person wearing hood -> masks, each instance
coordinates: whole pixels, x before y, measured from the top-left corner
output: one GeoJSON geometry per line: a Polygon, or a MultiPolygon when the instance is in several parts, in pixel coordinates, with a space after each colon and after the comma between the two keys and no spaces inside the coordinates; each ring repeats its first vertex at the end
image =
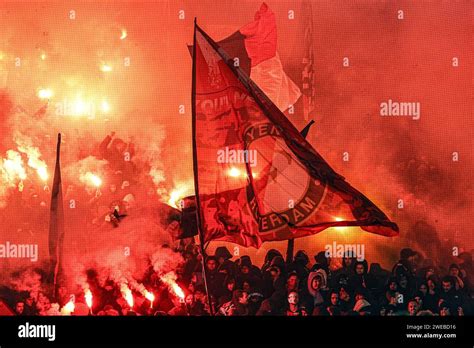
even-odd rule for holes
{"type": "Polygon", "coordinates": [[[354,306],[355,302],[353,300],[351,290],[348,286],[340,286],[339,289],[339,302],[341,309],[341,315],[350,315],[354,306]]]}
{"type": "Polygon", "coordinates": [[[338,316],[343,315],[343,309],[340,303],[339,296],[339,291],[335,289],[334,289],[330,291],[329,298],[330,304],[326,308],[326,312],[331,316],[338,316]]]}
{"type": "Polygon", "coordinates": [[[255,265],[252,263],[251,259],[248,255],[244,255],[240,257],[240,262],[239,266],[246,265],[249,267],[250,273],[251,274],[256,277],[260,278],[262,277],[262,273],[260,269],[255,265]]]}
{"type": "Polygon", "coordinates": [[[392,274],[397,277],[398,277],[402,274],[406,275],[409,285],[407,286],[411,287],[415,286],[416,277],[415,276],[415,258],[418,254],[417,252],[409,248],[403,248],[400,252],[400,259],[394,266],[392,270],[392,274]]]}
{"type": "Polygon", "coordinates": [[[215,257],[218,263],[218,271],[220,271],[224,269],[226,273],[232,276],[235,276],[237,272],[237,266],[232,260],[231,262],[232,255],[226,247],[218,247],[215,252],[215,257]]]}
{"type": "Polygon", "coordinates": [[[368,274],[368,264],[366,260],[361,261],[356,261],[354,264],[354,274],[349,279],[349,286],[353,289],[363,288],[371,291],[376,288],[376,283],[373,277],[368,274]]]}
{"type": "MultiPolygon", "coordinates": [[[[383,287],[387,280],[390,276],[391,275],[389,271],[382,268],[380,264],[378,263],[371,263],[369,272],[368,273],[374,280],[374,285],[377,290],[379,289],[383,289],[383,287]]],[[[382,293],[380,291],[376,291],[373,295],[378,296],[382,293]]]]}
{"type": "Polygon", "coordinates": [[[233,291],[236,289],[236,283],[235,279],[228,275],[224,282],[224,289],[220,297],[219,296],[218,305],[219,307],[223,305],[223,304],[232,300],[233,291]]]}
{"type": "Polygon", "coordinates": [[[435,275],[431,275],[426,281],[427,291],[425,295],[423,300],[424,304],[424,309],[430,310],[434,313],[436,313],[438,309],[439,295],[439,291],[437,279],[435,275]]]}
{"type": "Polygon", "coordinates": [[[269,296],[270,302],[276,306],[273,310],[277,312],[282,308],[285,302],[286,297],[287,293],[286,286],[286,277],[282,275],[282,270],[281,272],[280,266],[274,265],[268,270],[270,276],[272,289],[271,291],[271,295],[269,296]]]}
{"type": "Polygon", "coordinates": [[[248,283],[252,285],[253,290],[260,290],[261,286],[261,278],[255,275],[255,271],[252,273],[252,264],[249,258],[241,258],[240,266],[238,270],[238,275],[236,276],[237,286],[242,289],[244,283],[248,283]]]}
{"type": "Polygon", "coordinates": [[[218,271],[218,262],[215,256],[208,256],[205,263],[206,271],[206,277],[207,285],[210,295],[211,295],[217,298],[219,297],[224,289],[224,280],[227,275],[218,271]]]}
{"type": "Polygon", "coordinates": [[[400,273],[397,277],[398,289],[399,293],[403,295],[403,297],[401,297],[401,301],[397,302],[402,306],[406,306],[406,301],[411,298],[413,298],[416,288],[415,288],[413,283],[410,283],[408,276],[406,274],[400,273]]]}
{"type": "Polygon", "coordinates": [[[286,296],[286,290],[285,286],[286,282],[286,264],[282,256],[275,255],[272,260],[269,266],[264,272],[262,267],[263,274],[262,277],[262,287],[263,295],[267,298],[271,296],[276,291],[283,291],[286,296]]]}
{"type": "Polygon", "coordinates": [[[465,279],[463,279],[463,275],[460,268],[457,264],[454,263],[450,265],[449,270],[449,275],[452,276],[455,281],[455,286],[456,290],[460,290],[464,292],[465,292],[465,279]]]}
{"type": "Polygon", "coordinates": [[[399,295],[398,288],[398,283],[396,277],[390,277],[387,282],[384,289],[383,293],[380,297],[380,298],[379,302],[381,306],[386,306],[391,305],[396,306],[396,299],[397,299],[399,295]]]}
{"type": "Polygon", "coordinates": [[[321,251],[314,256],[315,262],[316,262],[311,269],[311,272],[315,272],[319,269],[323,269],[327,275],[327,279],[331,279],[331,274],[329,266],[330,266],[330,262],[331,260],[329,256],[327,256],[326,251],[321,251]]]}
{"type": "Polygon", "coordinates": [[[323,268],[316,271],[310,273],[308,277],[307,284],[309,295],[307,307],[309,312],[313,315],[324,315],[324,310],[328,302],[327,299],[328,295],[327,282],[327,275],[323,268]]]}
{"type": "Polygon", "coordinates": [[[296,272],[296,273],[298,277],[302,282],[306,282],[308,276],[310,272],[310,270],[308,267],[309,262],[309,258],[305,251],[301,250],[299,250],[295,255],[293,262],[291,262],[288,266],[288,272],[296,272]]]}
{"type": "Polygon", "coordinates": [[[274,249],[270,249],[266,254],[264,263],[261,269],[262,274],[263,273],[267,271],[272,265],[272,262],[274,258],[278,256],[282,258],[284,257],[282,255],[278,250],[274,249]]]}
{"type": "Polygon", "coordinates": [[[333,273],[332,282],[333,282],[332,286],[336,287],[343,284],[340,283],[342,279],[346,279],[351,277],[354,273],[354,263],[356,262],[356,258],[352,255],[352,252],[345,252],[343,257],[342,260],[342,266],[334,271],[333,273]]]}

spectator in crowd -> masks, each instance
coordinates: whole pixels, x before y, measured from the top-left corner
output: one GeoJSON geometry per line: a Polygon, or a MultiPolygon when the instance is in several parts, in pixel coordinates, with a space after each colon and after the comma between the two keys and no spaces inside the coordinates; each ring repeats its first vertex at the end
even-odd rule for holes
{"type": "Polygon", "coordinates": [[[326,307],[326,312],[331,316],[339,316],[345,314],[347,314],[342,310],[342,306],[340,305],[339,296],[339,292],[335,289],[330,291],[329,295],[330,305],[326,307]]]}
{"type": "Polygon", "coordinates": [[[25,303],[23,301],[19,301],[16,303],[15,310],[16,315],[21,316],[25,315],[25,311],[24,313],[25,307],[25,303]]]}
{"type": "Polygon", "coordinates": [[[222,305],[218,313],[219,315],[230,316],[246,316],[249,314],[248,305],[248,296],[247,292],[240,290],[234,290],[232,300],[222,305]]]}
{"type": "Polygon", "coordinates": [[[455,278],[448,275],[442,278],[442,290],[440,296],[440,298],[444,304],[450,307],[452,315],[459,309],[457,308],[463,308],[465,300],[462,291],[456,290],[455,283],[455,278]]]}
{"type": "Polygon", "coordinates": [[[416,316],[420,308],[419,305],[418,301],[416,299],[412,299],[408,301],[407,309],[409,317],[410,316],[416,316]]]}
{"type": "Polygon", "coordinates": [[[365,260],[361,261],[355,261],[354,266],[354,273],[349,279],[349,286],[353,289],[363,288],[368,290],[372,290],[376,288],[376,284],[375,280],[372,276],[368,274],[368,262],[365,260]]]}
{"type": "Polygon", "coordinates": [[[293,262],[290,263],[288,267],[288,271],[296,273],[298,279],[304,282],[306,281],[309,274],[310,270],[308,267],[309,262],[309,258],[305,251],[301,250],[299,250],[295,255],[293,262]]]}
{"type": "Polygon", "coordinates": [[[287,292],[295,291],[298,292],[299,290],[299,281],[298,274],[295,272],[291,272],[288,276],[287,282],[286,284],[287,292]]]}
{"type": "Polygon", "coordinates": [[[218,271],[218,262],[215,256],[207,256],[205,264],[206,270],[207,286],[210,294],[218,298],[223,291],[224,280],[227,275],[218,271]]]}
{"type": "Polygon", "coordinates": [[[287,304],[287,305],[283,310],[283,315],[288,316],[306,316],[308,315],[305,308],[299,304],[299,296],[297,291],[290,291],[288,295],[287,304]]]}
{"type": "MultiPolygon", "coordinates": [[[[427,259],[423,260],[421,268],[417,271],[414,259],[418,252],[405,248],[400,253],[400,260],[394,265],[392,274],[383,270],[379,263],[369,264],[367,260],[356,260],[346,253],[340,261],[342,266],[328,273],[331,260],[322,253],[318,253],[315,258],[316,263],[312,267],[305,252],[301,249],[290,263],[285,262],[280,252],[273,249],[268,251],[261,271],[248,255],[242,256],[234,262],[227,248],[217,248],[215,255],[207,256],[205,264],[209,297],[205,286],[198,249],[190,244],[180,250],[184,259],[176,280],[185,293],[184,300],[165,284],[151,266],[141,281],[148,290],[153,292],[157,298],[151,310],[148,302],[138,291],[134,291],[135,302],[134,309],[130,308],[121,293],[119,284],[111,279],[98,281],[98,272],[87,271],[87,281],[94,298],[92,312],[98,315],[139,315],[206,316],[212,313],[225,316],[268,315],[302,316],[307,315],[321,316],[374,315],[389,316],[393,315],[426,316],[432,315],[451,316],[471,315],[473,300],[469,284],[469,273],[472,269],[472,259],[464,254],[459,263],[453,263],[454,258],[444,266],[427,259]]],[[[44,289],[26,294],[13,291],[7,292],[0,290],[0,298],[13,298],[8,302],[17,315],[56,315],[72,295],[65,286],[59,287],[59,297],[53,297],[51,288],[44,284],[44,289]]],[[[77,304],[79,309],[84,293],[80,293],[75,295],[80,300],[77,304]]]]}
{"type": "Polygon", "coordinates": [[[365,296],[365,291],[361,290],[355,293],[355,304],[353,310],[357,314],[362,316],[371,315],[373,310],[372,306],[368,301],[365,296]]]}
{"type": "Polygon", "coordinates": [[[309,294],[308,309],[313,315],[325,315],[325,305],[327,302],[328,293],[327,284],[327,273],[321,268],[316,271],[310,273],[308,277],[307,285],[309,294]]]}
{"type": "Polygon", "coordinates": [[[450,265],[449,270],[449,275],[453,277],[455,281],[455,286],[456,290],[463,290],[464,288],[464,280],[461,278],[463,277],[461,271],[460,267],[456,264],[454,264],[454,263],[450,265]]]}

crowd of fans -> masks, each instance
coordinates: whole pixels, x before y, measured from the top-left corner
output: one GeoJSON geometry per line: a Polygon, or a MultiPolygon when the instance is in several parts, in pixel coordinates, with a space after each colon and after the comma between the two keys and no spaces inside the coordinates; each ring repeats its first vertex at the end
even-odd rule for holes
{"type": "MultiPolygon", "coordinates": [[[[474,302],[471,280],[473,272],[471,254],[466,252],[459,255],[460,263],[451,265],[444,271],[428,259],[422,260],[414,250],[407,248],[401,250],[400,258],[391,271],[382,269],[378,263],[368,264],[367,260],[358,260],[347,253],[342,260],[342,266],[333,268],[331,260],[323,251],[314,256],[314,264],[303,250],[298,251],[292,260],[285,261],[281,253],[274,249],[268,251],[263,265],[259,267],[254,264],[249,256],[242,256],[235,261],[225,246],[217,248],[215,254],[205,258],[206,282],[203,276],[201,257],[194,244],[180,251],[185,261],[180,269],[176,270],[178,277],[177,282],[184,293],[184,297],[177,296],[151,269],[143,280],[143,284],[157,296],[152,304],[138,293],[134,292],[135,302],[132,308],[121,295],[119,285],[108,279],[102,286],[94,270],[88,271],[88,283],[94,297],[94,307],[88,311],[83,298],[77,297],[75,315],[112,315],[230,316],[265,315],[282,316],[357,316],[361,315],[392,316],[460,316],[473,314],[474,302]]],[[[15,303],[15,312],[19,315],[60,315],[59,309],[70,299],[66,288],[61,288],[54,304],[41,292],[35,298],[29,294],[15,303]]]]}
{"type": "MultiPolygon", "coordinates": [[[[397,315],[430,315],[451,316],[474,315],[472,254],[465,252],[458,256],[459,263],[438,264],[407,248],[401,250],[400,259],[391,270],[385,270],[377,263],[369,264],[367,260],[359,260],[347,253],[341,260],[330,260],[323,251],[314,256],[314,261],[301,249],[289,260],[285,260],[280,252],[273,249],[268,252],[261,268],[254,264],[249,256],[234,257],[225,247],[218,247],[214,255],[205,256],[205,278],[202,266],[202,257],[193,242],[176,249],[185,260],[181,268],[176,269],[177,282],[184,292],[184,297],[177,296],[160,278],[153,270],[152,266],[140,282],[156,296],[152,304],[137,290],[133,289],[135,302],[132,307],[123,297],[118,283],[110,279],[103,282],[94,270],[89,270],[86,283],[93,295],[93,305],[90,310],[85,304],[83,289],[67,289],[61,286],[56,292],[45,284],[35,291],[16,292],[0,286],[0,300],[4,300],[19,315],[61,315],[61,310],[70,299],[70,293],[76,294],[74,315],[216,315],[220,316],[269,315],[300,316],[397,315]]],[[[106,160],[108,164],[107,187],[100,191],[95,188],[88,188],[86,199],[69,184],[64,198],[87,202],[68,214],[70,221],[83,225],[117,227],[139,191],[137,183],[133,181],[138,166],[132,159],[135,152],[133,142],[126,143],[112,132],[98,145],[97,158],[106,160]]],[[[43,219],[44,211],[40,211],[38,220],[32,217],[23,220],[33,223],[43,219]]],[[[78,241],[77,248],[87,248],[88,242],[78,241]]],[[[6,214],[1,220],[9,220],[6,214]]],[[[43,280],[48,278],[46,274],[42,274],[43,280]]],[[[37,202],[32,197],[28,202],[37,202]]]]}

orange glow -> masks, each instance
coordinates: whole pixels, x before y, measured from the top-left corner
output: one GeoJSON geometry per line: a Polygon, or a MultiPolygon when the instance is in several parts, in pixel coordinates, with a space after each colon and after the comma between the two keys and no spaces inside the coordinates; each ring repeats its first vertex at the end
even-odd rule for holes
{"type": "Polygon", "coordinates": [[[111,65],[103,63],[100,68],[101,71],[104,72],[111,72],[113,70],[111,65]]]}
{"type": "Polygon", "coordinates": [[[37,94],[40,99],[50,99],[53,95],[53,91],[51,89],[47,88],[45,89],[40,89],[37,94]]]}
{"type": "Polygon", "coordinates": [[[233,167],[228,170],[228,175],[232,177],[236,178],[240,176],[241,176],[241,171],[235,167],[233,167]]]}
{"type": "Polygon", "coordinates": [[[120,39],[123,40],[128,36],[127,31],[126,29],[122,29],[121,32],[121,34],[120,39]]]}

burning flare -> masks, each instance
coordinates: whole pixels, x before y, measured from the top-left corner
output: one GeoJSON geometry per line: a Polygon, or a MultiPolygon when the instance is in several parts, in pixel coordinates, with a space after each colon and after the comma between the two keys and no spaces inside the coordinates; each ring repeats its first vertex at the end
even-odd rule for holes
{"type": "Polygon", "coordinates": [[[176,282],[177,277],[175,273],[173,272],[169,272],[159,278],[167,285],[173,292],[176,296],[180,298],[180,300],[184,300],[185,296],[184,292],[179,286],[176,282]]]}
{"type": "Polygon", "coordinates": [[[1,166],[2,171],[2,175],[3,179],[9,183],[10,185],[14,185],[17,180],[21,181],[26,179],[27,175],[25,169],[23,165],[23,161],[21,157],[21,154],[13,150],[8,150],[6,154],[7,154],[7,158],[3,159],[2,168],[1,166]]]}
{"type": "Polygon", "coordinates": [[[134,301],[132,292],[126,283],[122,283],[120,287],[120,290],[124,299],[125,299],[131,309],[134,305],[134,301]]]}
{"type": "Polygon", "coordinates": [[[47,181],[49,177],[47,170],[47,166],[45,162],[40,159],[41,155],[40,151],[37,147],[29,146],[18,146],[19,151],[26,154],[28,158],[28,166],[36,170],[38,175],[42,181],[47,181]]]}
{"type": "Polygon", "coordinates": [[[75,304],[73,300],[71,299],[68,303],[67,302],[61,310],[61,313],[64,315],[71,315],[72,311],[73,313],[75,309],[75,304]]]}
{"type": "Polygon", "coordinates": [[[85,289],[84,294],[85,299],[86,303],[90,310],[92,307],[92,294],[90,290],[91,289],[85,289]]]}
{"type": "Polygon", "coordinates": [[[190,183],[180,183],[172,190],[169,196],[167,203],[171,206],[175,208],[179,208],[180,202],[184,197],[189,196],[193,194],[193,185],[190,183]]]}
{"type": "Polygon", "coordinates": [[[80,181],[86,184],[87,185],[92,186],[98,188],[102,185],[102,179],[98,176],[95,174],[91,172],[86,172],[85,174],[81,174],[80,179],[80,181]]]}

